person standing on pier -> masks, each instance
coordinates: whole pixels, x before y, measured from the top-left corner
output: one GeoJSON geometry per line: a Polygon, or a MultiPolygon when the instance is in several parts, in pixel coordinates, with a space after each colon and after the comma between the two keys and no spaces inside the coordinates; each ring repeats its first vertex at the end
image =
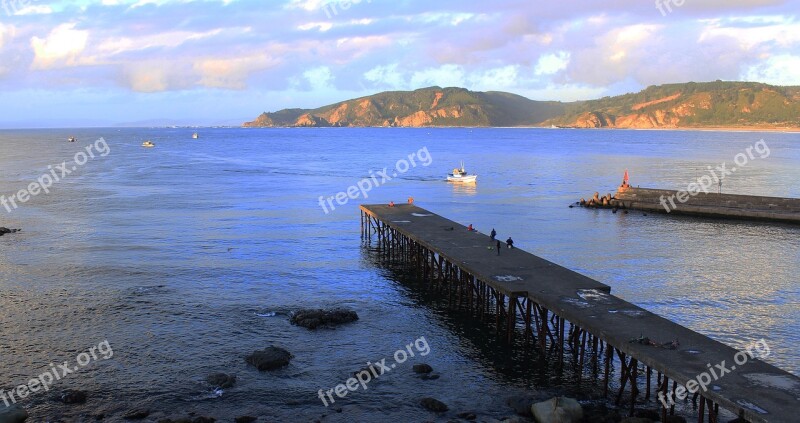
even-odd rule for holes
{"type": "Polygon", "coordinates": [[[493,228],[490,234],[491,236],[491,240],[495,240],[495,238],[497,234],[494,228],[493,228]]]}
{"type": "MultiPolygon", "coordinates": [[[[513,248],[513,244],[514,242],[511,237],[509,237],[506,242],[507,245],[509,249],[511,249],[513,248]]],[[[498,243],[499,245],[499,240],[498,243]]]]}
{"type": "Polygon", "coordinates": [[[496,243],[497,254],[499,257],[501,248],[501,243],[498,239],[496,243]]]}

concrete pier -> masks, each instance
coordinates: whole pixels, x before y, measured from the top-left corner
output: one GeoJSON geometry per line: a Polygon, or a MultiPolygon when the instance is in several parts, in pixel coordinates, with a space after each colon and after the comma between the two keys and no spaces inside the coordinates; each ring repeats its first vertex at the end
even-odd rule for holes
{"type": "Polygon", "coordinates": [[[729,194],[707,193],[701,191],[695,195],[684,192],[646,188],[620,187],[611,202],[610,206],[615,207],[663,213],[669,213],[712,217],[719,218],[730,218],[780,222],[800,224],[800,199],[729,194]]]}
{"type": "MultiPolygon", "coordinates": [[[[662,404],[657,398],[666,399],[688,389],[690,399],[696,402],[697,422],[717,422],[720,406],[752,422],[796,422],[800,413],[800,378],[705,336],[661,317],[610,294],[611,287],[519,249],[507,249],[504,243],[498,256],[494,242],[487,235],[470,231],[464,226],[411,204],[395,205],[361,205],[362,237],[368,242],[377,241],[381,257],[412,266],[418,277],[452,307],[470,312],[475,318],[492,326],[509,342],[522,340],[523,344],[555,355],[559,364],[571,360],[581,378],[600,379],[606,396],[611,389],[610,374],[615,373],[619,379],[615,400],[617,404],[628,403],[631,416],[636,406],[662,404]],[[705,389],[697,388],[701,381],[705,389]]],[[[669,401],[661,407],[662,421],[675,410],[669,401]]]]}

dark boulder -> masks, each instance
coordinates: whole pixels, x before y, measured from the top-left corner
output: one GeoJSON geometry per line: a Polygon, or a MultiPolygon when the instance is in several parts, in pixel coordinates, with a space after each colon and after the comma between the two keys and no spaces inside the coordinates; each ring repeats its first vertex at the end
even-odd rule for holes
{"type": "Polygon", "coordinates": [[[433,368],[430,365],[422,363],[424,364],[417,364],[413,365],[413,370],[415,373],[422,374],[428,374],[432,372],[433,372],[433,368]]]}
{"type": "Polygon", "coordinates": [[[20,229],[11,229],[3,227],[0,227],[0,236],[11,233],[15,233],[20,231],[20,229]]]}
{"type": "Polygon", "coordinates": [[[660,421],[661,417],[661,413],[657,410],[645,409],[638,409],[640,410],[635,410],[634,417],[645,418],[655,421],[660,421]]]}
{"type": "Polygon", "coordinates": [[[234,418],[235,423],[251,423],[257,421],[257,417],[247,416],[242,416],[234,418]]]}
{"type": "Polygon", "coordinates": [[[256,367],[260,371],[274,370],[288,365],[293,356],[286,350],[273,346],[260,351],[256,351],[246,357],[246,362],[256,367]]]}
{"type": "Polygon", "coordinates": [[[138,410],[134,410],[130,411],[123,416],[123,419],[128,420],[142,420],[146,418],[150,415],[150,410],[139,409],[138,410]]]}
{"type": "Polygon", "coordinates": [[[535,402],[535,398],[528,396],[514,396],[516,397],[511,397],[506,400],[506,404],[518,415],[526,417],[533,417],[531,407],[535,402]]]}
{"type": "Polygon", "coordinates": [[[18,405],[11,405],[9,408],[4,405],[0,407],[0,423],[20,423],[24,422],[28,418],[28,414],[25,409],[18,405]]]}
{"type": "Polygon", "coordinates": [[[438,413],[445,412],[449,410],[448,406],[442,402],[433,398],[428,397],[421,399],[420,403],[423,407],[429,411],[438,413]]]}
{"type": "Polygon", "coordinates": [[[58,401],[67,404],[84,404],[87,400],[87,395],[85,392],[78,390],[64,390],[58,397],[58,401]]]}
{"type": "Polygon", "coordinates": [[[359,320],[358,314],[354,311],[342,308],[330,309],[332,310],[312,309],[306,309],[297,311],[291,318],[290,323],[310,329],[316,329],[319,327],[331,327],[359,320]]]}
{"type": "Polygon", "coordinates": [[[477,416],[474,412],[464,412],[457,414],[457,418],[458,417],[465,420],[471,421],[476,420],[477,416]]]}
{"type": "Polygon", "coordinates": [[[236,376],[223,373],[217,373],[210,375],[206,378],[206,382],[214,388],[225,389],[232,387],[236,381],[236,376]]]}

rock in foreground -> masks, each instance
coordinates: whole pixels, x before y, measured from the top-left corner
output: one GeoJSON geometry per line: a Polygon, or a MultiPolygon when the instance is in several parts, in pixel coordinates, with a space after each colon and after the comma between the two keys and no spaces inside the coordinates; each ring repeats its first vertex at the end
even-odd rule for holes
{"type": "Polygon", "coordinates": [[[413,365],[413,371],[418,374],[428,374],[432,372],[433,372],[433,368],[430,365],[422,363],[423,364],[417,364],[413,365]]]}
{"type": "Polygon", "coordinates": [[[274,370],[288,365],[293,356],[287,350],[273,346],[260,351],[256,351],[246,357],[246,362],[254,366],[260,371],[265,371],[274,370]]]}
{"type": "Polygon", "coordinates": [[[150,415],[150,411],[146,409],[138,409],[127,412],[123,417],[124,420],[142,420],[146,418],[150,415]]]}
{"type": "Polygon", "coordinates": [[[18,405],[11,405],[9,408],[4,405],[0,407],[0,423],[21,423],[25,421],[28,417],[28,413],[25,409],[18,405]]]}
{"type": "Polygon", "coordinates": [[[230,375],[223,373],[218,373],[210,375],[206,378],[206,382],[214,388],[225,389],[232,387],[236,381],[236,376],[230,375]]]}
{"type": "Polygon", "coordinates": [[[319,327],[332,327],[338,325],[357,321],[359,318],[356,312],[348,309],[340,308],[330,310],[314,309],[306,309],[297,311],[291,318],[291,323],[309,329],[315,329],[319,327]]]}
{"type": "Polygon", "coordinates": [[[85,392],[78,390],[64,390],[58,397],[58,401],[59,401],[65,404],[84,404],[87,400],[87,395],[85,392]]]}
{"type": "Polygon", "coordinates": [[[0,227],[0,236],[5,235],[3,234],[15,233],[20,231],[20,229],[11,229],[3,227],[0,227]]]}
{"type": "Polygon", "coordinates": [[[449,410],[448,406],[442,402],[433,398],[428,397],[421,399],[420,403],[423,407],[429,411],[438,413],[445,412],[449,410]]]}
{"type": "Polygon", "coordinates": [[[535,420],[540,423],[579,423],[583,418],[583,411],[581,406],[575,399],[564,397],[556,397],[549,400],[532,405],[531,410],[535,420]]]}

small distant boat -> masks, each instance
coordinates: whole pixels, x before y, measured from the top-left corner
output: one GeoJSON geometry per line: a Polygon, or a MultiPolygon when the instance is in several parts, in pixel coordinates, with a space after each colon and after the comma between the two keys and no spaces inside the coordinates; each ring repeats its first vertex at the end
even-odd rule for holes
{"type": "Polygon", "coordinates": [[[77,141],[76,137],[72,136],[68,138],[68,142],[75,142],[77,141]]]}
{"type": "Polygon", "coordinates": [[[199,135],[196,131],[194,134],[193,132],[192,138],[195,139],[199,139],[199,135]]]}
{"type": "Polygon", "coordinates": [[[477,179],[478,174],[469,174],[465,169],[463,162],[461,162],[460,168],[453,169],[452,173],[448,173],[447,180],[449,182],[474,183],[477,179]]]}
{"type": "Polygon", "coordinates": [[[142,144],[143,147],[150,148],[155,147],[155,145],[152,141],[146,140],[148,141],[144,141],[142,144]]]}

